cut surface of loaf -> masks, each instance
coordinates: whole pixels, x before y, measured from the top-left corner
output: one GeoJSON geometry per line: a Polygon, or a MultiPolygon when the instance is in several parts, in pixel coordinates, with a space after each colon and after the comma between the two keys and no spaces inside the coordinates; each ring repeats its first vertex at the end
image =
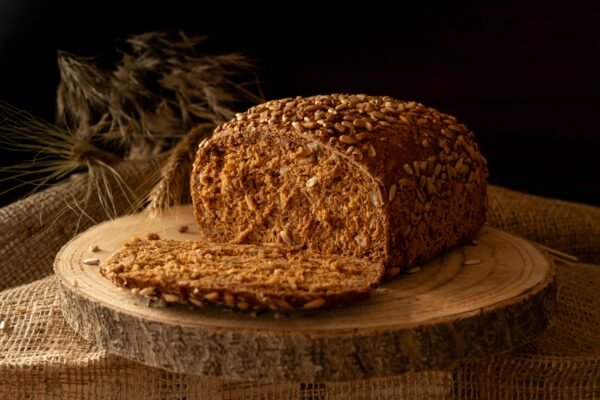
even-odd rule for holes
{"type": "Polygon", "coordinates": [[[453,117],[415,102],[405,102],[386,97],[336,94],[304,98],[300,97],[272,101],[253,107],[217,129],[212,137],[201,144],[196,155],[191,181],[191,194],[202,239],[215,242],[250,243],[277,243],[304,248],[323,253],[358,257],[385,263],[388,277],[427,260],[444,250],[472,238],[484,223],[487,180],[487,163],[480,153],[473,134],[453,117]]]}
{"type": "Polygon", "coordinates": [[[383,264],[345,256],[325,256],[308,251],[272,245],[205,244],[193,241],[157,240],[146,240],[136,239],[125,243],[123,248],[112,255],[101,266],[101,273],[118,286],[131,289],[133,293],[152,298],[161,298],[170,303],[190,303],[197,306],[215,303],[242,310],[270,309],[275,310],[310,309],[338,306],[357,300],[364,299],[379,284],[384,271],[383,264]]]}

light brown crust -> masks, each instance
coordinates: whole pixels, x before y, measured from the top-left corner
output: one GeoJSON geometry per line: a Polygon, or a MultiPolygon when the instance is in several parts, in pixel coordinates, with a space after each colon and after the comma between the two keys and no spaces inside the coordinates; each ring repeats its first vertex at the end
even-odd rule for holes
{"type": "Polygon", "coordinates": [[[142,240],[136,237],[126,243],[122,249],[109,257],[100,270],[103,275],[119,286],[130,289],[133,293],[152,299],[162,299],[168,303],[188,303],[200,307],[210,303],[219,304],[244,311],[267,309],[285,311],[339,306],[356,300],[363,299],[378,285],[383,275],[384,268],[382,263],[370,263],[365,260],[341,256],[323,256],[312,252],[272,245],[203,244],[199,242],[160,239],[142,240]]]}
{"type": "MultiPolygon", "coordinates": [[[[453,117],[416,103],[399,101],[386,97],[335,94],[324,96],[276,100],[254,107],[217,129],[214,136],[199,146],[191,181],[191,191],[201,235],[208,240],[226,241],[239,239],[242,232],[250,230],[242,239],[246,243],[277,241],[275,233],[281,230],[291,234],[293,244],[325,252],[367,257],[373,260],[383,260],[390,276],[427,260],[450,247],[469,240],[484,224],[488,170],[486,161],[480,153],[473,134],[453,117]],[[277,137],[290,151],[316,153],[314,165],[297,176],[306,178],[306,187],[296,183],[297,192],[309,193],[311,174],[318,177],[334,167],[325,163],[332,159],[339,159],[345,173],[361,179],[354,189],[354,199],[362,205],[349,208],[331,207],[331,203],[342,203],[341,195],[329,194],[315,197],[320,206],[335,217],[356,219],[355,223],[319,232],[304,220],[320,218],[314,207],[295,214],[284,210],[271,195],[287,184],[283,175],[274,183],[264,180],[265,189],[257,189],[256,181],[244,178],[251,160],[239,149],[244,145],[257,154],[265,150],[269,165],[261,166],[263,176],[278,174],[282,165],[300,166],[293,159],[296,153],[282,157],[272,149],[277,137]],[[233,186],[249,199],[248,209],[234,209],[241,201],[226,193],[230,177],[233,186]],[[375,232],[365,234],[361,227],[370,223],[375,232]],[[228,156],[236,161],[230,165],[225,164],[228,156]]],[[[332,184],[329,188],[344,189],[332,184]]]]}

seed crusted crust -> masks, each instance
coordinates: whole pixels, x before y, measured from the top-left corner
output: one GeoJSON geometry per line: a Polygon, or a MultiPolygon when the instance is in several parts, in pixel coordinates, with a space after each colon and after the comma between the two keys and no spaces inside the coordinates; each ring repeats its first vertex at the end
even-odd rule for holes
{"type": "Polygon", "coordinates": [[[308,251],[273,245],[204,244],[192,241],[156,240],[145,240],[133,238],[101,265],[100,272],[118,286],[130,289],[132,293],[152,299],[162,299],[168,303],[187,303],[200,307],[210,303],[218,304],[244,311],[268,309],[280,311],[305,310],[339,306],[365,298],[379,283],[383,275],[384,268],[382,264],[344,256],[324,256],[308,251]]]}
{"type": "Polygon", "coordinates": [[[235,119],[217,128],[215,135],[200,145],[192,173],[191,188],[196,220],[205,239],[222,242],[235,240],[239,243],[277,242],[305,247],[330,254],[343,254],[384,261],[390,277],[427,260],[448,248],[471,239],[484,223],[488,171],[486,161],[479,151],[472,132],[455,118],[416,102],[399,101],[391,98],[360,95],[333,94],[321,96],[289,98],[267,102],[236,115],[235,119]],[[334,173],[350,180],[340,184],[328,178],[334,173]],[[294,196],[308,200],[309,206],[305,200],[293,202],[294,196]]]}

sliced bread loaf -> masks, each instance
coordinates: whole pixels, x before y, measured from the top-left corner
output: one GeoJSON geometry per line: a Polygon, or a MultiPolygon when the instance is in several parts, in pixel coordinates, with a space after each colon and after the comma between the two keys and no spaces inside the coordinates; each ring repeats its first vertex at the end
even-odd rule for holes
{"type": "Polygon", "coordinates": [[[270,242],[305,248],[325,254],[336,254],[363,258],[384,263],[390,276],[439,254],[443,250],[472,238],[484,223],[487,176],[486,161],[480,153],[472,132],[455,118],[414,102],[398,101],[388,97],[333,95],[275,100],[254,107],[218,128],[213,136],[199,146],[191,179],[191,192],[202,239],[213,242],[262,243],[270,242]]]}
{"type": "Polygon", "coordinates": [[[118,286],[131,289],[133,293],[152,298],[163,298],[166,302],[189,303],[200,307],[208,303],[216,303],[242,310],[272,309],[277,310],[310,309],[338,306],[367,297],[371,290],[379,284],[384,270],[383,264],[345,256],[326,256],[308,251],[274,245],[256,245],[212,244],[188,241],[133,239],[101,265],[101,273],[118,286]]]}

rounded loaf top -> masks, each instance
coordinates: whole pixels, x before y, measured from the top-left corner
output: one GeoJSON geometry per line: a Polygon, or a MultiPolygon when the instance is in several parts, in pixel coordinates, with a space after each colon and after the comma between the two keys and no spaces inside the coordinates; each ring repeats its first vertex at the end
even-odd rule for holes
{"type": "Polygon", "coordinates": [[[372,96],[361,94],[331,94],[273,100],[253,107],[243,113],[238,113],[235,118],[216,129],[215,134],[233,132],[237,133],[258,134],[265,130],[306,135],[337,149],[356,161],[365,165],[375,177],[383,179],[390,175],[393,163],[381,163],[381,158],[403,158],[401,169],[408,175],[420,174],[425,162],[442,175],[446,171],[446,178],[462,178],[474,185],[487,178],[487,163],[474,140],[474,134],[454,117],[414,101],[400,101],[387,96],[372,96]]]}

